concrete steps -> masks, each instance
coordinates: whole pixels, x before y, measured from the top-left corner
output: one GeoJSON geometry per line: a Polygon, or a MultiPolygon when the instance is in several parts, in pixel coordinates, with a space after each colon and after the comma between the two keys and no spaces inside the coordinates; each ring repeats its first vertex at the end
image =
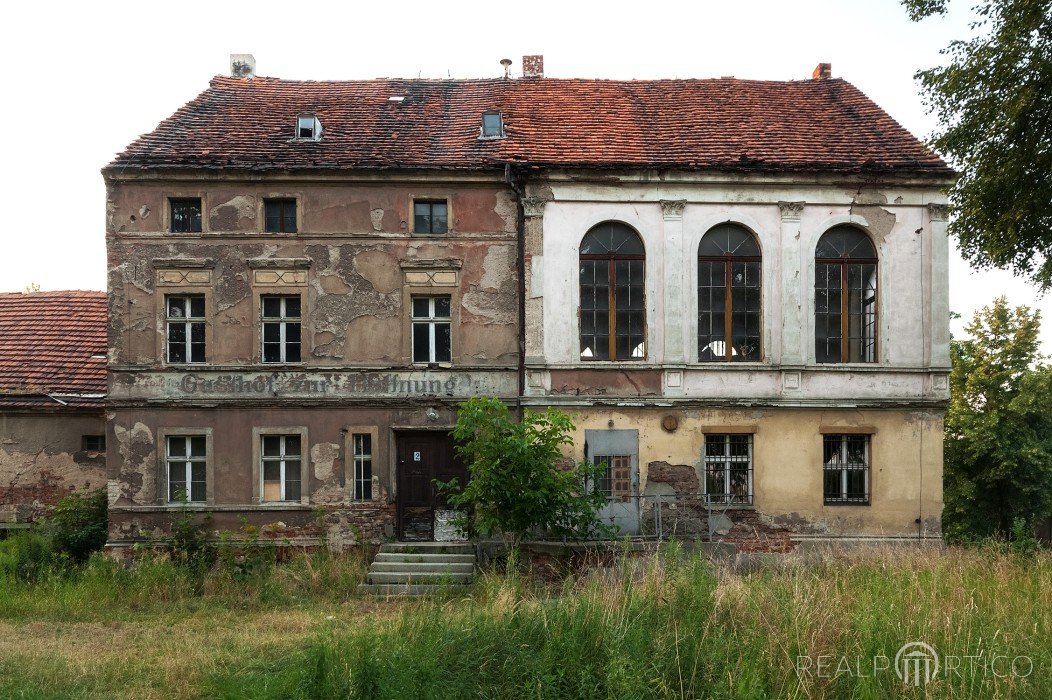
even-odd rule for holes
{"type": "Polygon", "coordinates": [[[469,543],[429,542],[401,542],[384,544],[372,563],[365,582],[359,586],[359,592],[387,596],[406,596],[425,595],[461,589],[472,581],[476,563],[475,548],[469,543]]]}

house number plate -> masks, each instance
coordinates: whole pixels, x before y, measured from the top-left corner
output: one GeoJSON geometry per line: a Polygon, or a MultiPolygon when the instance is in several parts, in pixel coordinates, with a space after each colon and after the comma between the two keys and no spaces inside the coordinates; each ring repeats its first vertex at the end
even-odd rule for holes
{"type": "Polygon", "coordinates": [[[421,453],[419,452],[414,452],[413,455],[413,459],[416,463],[417,462],[421,461],[421,453]]]}

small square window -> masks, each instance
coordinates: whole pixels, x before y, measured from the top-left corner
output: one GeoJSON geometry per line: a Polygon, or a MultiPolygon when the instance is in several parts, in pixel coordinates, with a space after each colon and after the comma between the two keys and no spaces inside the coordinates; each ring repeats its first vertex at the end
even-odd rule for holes
{"type": "Polygon", "coordinates": [[[281,198],[279,199],[268,199],[264,200],[265,218],[265,232],[272,233],[297,233],[297,228],[296,222],[297,216],[296,200],[291,198],[281,198]]]}
{"type": "Polygon", "coordinates": [[[482,122],[482,132],[481,134],[483,138],[499,138],[504,136],[503,129],[502,113],[495,111],[492,111],[483,113],[482,122]]]}
{"type": "Polygon", "coordinates": [[[297,120],[296,138],[300,140],[320,140],[322,131],[321,124],[315,115],[308,114],[306,115],[300,115],[297,120]]]}
{"type": "Polygon", "coordinates": [[[82,451],[104,453],[106,449],[105,435],[84,435],[82,438],[82,451]]]}
{"type": "Polygon", "coordinates": [[[178,233],[202,232],[202,206],[200,198],[173,198],[169,200],[170,206],[170,231],[178,233]]]}
{"type": "Polygon", "coordinates": [[[414,204],[414,233],[437,234],[448,233],[448,206],[446,200],[416,200],[414,204]]]}

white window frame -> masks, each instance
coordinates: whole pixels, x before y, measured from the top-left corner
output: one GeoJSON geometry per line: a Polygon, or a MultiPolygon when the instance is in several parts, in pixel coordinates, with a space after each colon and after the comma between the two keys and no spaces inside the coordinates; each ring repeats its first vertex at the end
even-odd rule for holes
{"type": "Polygon", "coordinates": [[[166,323],[165,334],[165,355],[166,363],[176,365],[205,364],[207,360],[207,316],[196,317],[191,316],[191,298],[201,297],[207,315],[207,296],[203,294],[186,293],[184,294],[171,294],[164,297],[166,323]],[[184,328],[184,349],[187,359],[182,362],[172,360],[170,356],[171,336],[171,328],[181,324],[184,328]],[[192,360],[192,325],[200,323],[205,337],[202,353],[204,357],[198,361],[192,360]],[[181,300],[185,317],[171,317],[171,300],[181,300]]]}
{"type": "Polygon", "coordinates": [[[305,478],[303,452],[304,447],[302,433],[266,433],[259,436],[259,451],[260,457],[259,466],[260,474],[259,489],[261,503],[300,503],[305,497],[305,478]],[[280,499],[267,501],[265,495],[266,463],[276,461],[279,465],[280,499]],[[286,492],[286,470],[287,462],[296,461],[299,465],[300,498],[295,499],[288,499],[286,492]],[[279,438],[279,456],[268,456],[264,454],[264,441],[269,438],[279,438]],[[300,441],[300,450],[293,453],[287,453],[286,442],[287,437],[297,437],[300,441]]]}
{"type": "Polygon", "coordinates": [[[302,114],[297,117],[295,136],[295,140],[306,141],[317,141],[321,139],[322,131],[320,120],[313,114],[302,114]],[[310,128],[311,134],[308,136],[301,136],[301,130],[310,128]]]}
{"type": "Polygon", "coordinates": [[[183,470],[184,481],[187,485],[185,503],[206,503],[208,499],[208,437],[205,433],[197,434],[188,434],[167,435],[164,437],[165,449],[166,479],[166,494],[165,499],[170,505],[185,502],[172,499],[171,487],[173,467],[183,470]],[[192,500],[192,471],[194,463],[200,463],[205,470],[205,498],[196,500],[192,500]],[[191,438],[201,438],[205,443],[205,451],[203,455],[196,457],[190,454],[191,438]],[[171,451],[172,442],[177,440],[183,442],[184,448],[184,456],[172,456],[171,451]]]}
{"type": "Polygon", "coordinates": [[[375,495],[373,491],[373,457],[375,447],[372,432],[356,432],[351,435],[353,469],[352,500],[359,501],[371,501],[375,495]],[[367,484],[370,492],[367,499],[364,492],[367,484]],[[369,449],[365,451],[364,444],[366,438],[369,443],[369,449]],[[366,464],[369,468],[368,476],[364,475],[366,464]]]}
{"type": "Polygon", "coordinates": [[[704,467],[703,492],[706,502],[716,505],[735,505],[752,506],[754,497],[754,439],[752,434],[746,433],[706,433],[704,437],[703,454],[704,467]],[[731,455],[731,437],[746,437],[748,449],[747,457],[748,501],[732,500],[731,480],[732,464],[742,464],[741,458],[731,455]],[[722,463],[724,491],[714,500],[708,490],[708,475],[710,471],[709,463],[722,463]],[[720,455],[708,455],[708,440],[720,437],[724,452],[720,455]]]}
{"type": "Polygon", "coordinates": [[[260,334],[260,359],[265,364],[298,364],[302,362],[303,351],[302,296],[298,294],[261,294],[259,307],[261,323],[260,334]],[[300,360],[291,362],[287,359],[288,350],[287,328],[292,322],[300,327],[300,360]],[[277,325],[279,329],[279,360],[266,360],[266,335],[265,328],[269,325],[277,325]],[[265,301],[269,298],[275,298],[279,300],[279,317],[271,317],[265,316],[265,301]],[[300,303],[300,315],[295,317],[287,316],[286,303],[289,298],[296,298],[300,303]]]}
{"type": "Polygon", "coordinates": [[[445,325],[450,327],[449,342],[450,346],[449,351],[450,359],[441,362],[452,362],[452,295],[412,295],[410,303],[411,307],[411,328],[410,351],[413,356],[412,360],[414,364],[427,364],[438,363],[436,349],[436,329],[438,325],[445,325]],[[415,349],[416,325],[428,325],[429,344],[428,349],[428,359],[418,359],[415,355],[415,349]],[[443,317],[435,315],[435,300],[441,298],[448,299],[450,303],[450,315],[443,317]],[[416,317],[416,303],[417,299],[428,299],[428,317],[416,317]]]}

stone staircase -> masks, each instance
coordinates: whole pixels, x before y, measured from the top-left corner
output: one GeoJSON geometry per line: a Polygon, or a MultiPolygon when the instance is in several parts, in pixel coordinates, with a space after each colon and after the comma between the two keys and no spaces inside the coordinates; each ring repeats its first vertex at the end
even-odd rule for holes
{"type": "Polygon", "coordinates": [[[378,595],[421,595],[463,588],[473,580],[476,562],[475,546],[469,543],[437,542],[399,542],[382,545],[371,566],[364,583],[359,585],[360,592],[378,595]]]}

